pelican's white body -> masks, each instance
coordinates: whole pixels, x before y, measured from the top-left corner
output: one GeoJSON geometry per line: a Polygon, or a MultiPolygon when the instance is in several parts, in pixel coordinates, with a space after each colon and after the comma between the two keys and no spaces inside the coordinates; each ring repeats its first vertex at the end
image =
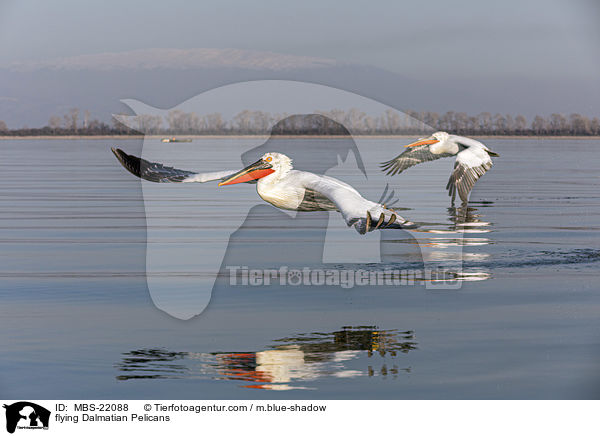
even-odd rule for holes
{"type": "MultiPolygon", "coordinates": [[[[394,213],[399,224],[406,223],[407,226],[412,224],[382,205],[363,198],[358,191],[351,186],[337,179],[308,172],[294,170],[290,158],[280,153],[268,153],[263,156],[264,161],[268,159],[274,172],[258,180],[257,185],[257,192],[263,200],[279,208],[289,210],[299,210],[308,190],[318,193],[331,201],[342,215],[348,226],[354,225],[359,233],[363,233],[368,230],[366,222],[367,212],[376,219],[384,214],[383,222],[387,223],[394,213]]],[[[325,207],[320,210],[331,210],[325,207]]]]}

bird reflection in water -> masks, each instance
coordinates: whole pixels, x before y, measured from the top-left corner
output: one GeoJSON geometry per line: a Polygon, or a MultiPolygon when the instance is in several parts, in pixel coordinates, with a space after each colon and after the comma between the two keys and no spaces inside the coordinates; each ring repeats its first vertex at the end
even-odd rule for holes
{"type": "Polygon", "coordinates": [[[401,355],[417,349],[413,331],[381,330],[373,326],[344,327],[332,333],[308,333],[275,340],[273,345],[267,349],[253,352],[220,352],[210,353],[174,352],[163,349],[144,349],[127,352],[116,366],[119,371],[118,380],[179,378],[207,378],[248,382],[242,386],[248,388],[277,390],[308,389],[298,383],[329,377],[340,378],[371,377],[396,378],[401,373],[410,373],[410,368],[402,364],[401,355]]]}
{"type": "MultiPolygon", "coordinates": [[[[483,236],[492,231],[492,223],[484,221],[484,216],[477,208],[464,204],[459,207],[448,207],[447,212],[447,223],[419,223],[421,227],[413,231],[414,238],[385,240],[382,249],[390,260],[394,260],[393,257],[406,257],[395,248],[393,244],[405,244],[420,245],[420,255],[425,263],[425,267],[434,270],[441,268],[443,273],[434,275],[432,281],[458,280],[463,281],[474,281],[485,280],[491,277],[489,271],[476,264],[489,260],[490,254],[484,251],[483,247],[494,243],[491,239],[483,236]]],[[[481,202],[477,204],[481,208],[491,206],[493,202],[481,202]]]]}

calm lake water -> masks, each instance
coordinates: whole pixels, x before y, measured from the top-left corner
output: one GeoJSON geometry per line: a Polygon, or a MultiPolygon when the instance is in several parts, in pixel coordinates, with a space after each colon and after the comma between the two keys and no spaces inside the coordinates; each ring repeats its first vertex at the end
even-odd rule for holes
{"type": "Polygon", "coordinates": [[[202,139],[189,144],[161,144],[157,141],[125,140],[4,140],[0,165],[0,255],[1,339],[0,396],[7,398],[187,398],[326,399],[598,398],[600,394],[600,177],[600,140],[490,139],[483,141],[500,155],[492,169],[474,187],[469,208],[452,209],[444,188],[454,161],[448,159],[417,167],[391,179],[377,171],[377,163],[396,156],[409,139],[362,139],[358,145],[368,179],[358,169],[353,152],[346,153],[347,145],[323,140],[279,139],[262,146],[262,139],[202,139]],[[144,146],[144,155],[181,168],[203,171],[236,168],[270,150],[292,155],[298,168],[327,173],[354,185],[368,198],[377,201],[389,182],[402,215],[420,224],[418,230],[375,232],[362,239],[344,225],[338,213],[305,213],[291,216],[260,201],[252,184],[217,188],[216,184],[144,185],[121,167],[109,150],[114,144],[138,156],[144,146]],[[423,280],[401,286],[230,286],[228,265],[256,268],[317,267],[344,270],[418,269],[443,265],[455,279],[453,288],[445,289],[423,280]],[[319,151],[333,144],[342,156],[338,162],[325,162],[319,151]]]}

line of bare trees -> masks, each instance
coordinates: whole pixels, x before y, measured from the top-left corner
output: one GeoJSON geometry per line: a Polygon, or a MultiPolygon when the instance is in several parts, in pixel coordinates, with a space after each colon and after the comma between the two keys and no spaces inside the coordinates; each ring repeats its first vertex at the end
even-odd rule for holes
{"type": "Polygon", "coordinates": [[[422,121],[436,130],[443,130],[458,134],[491,135],[517,135],[540,136],[595,136],[600,135],[600,120],[596,117],[592,118],[576,113],[566,115],[554,113],[546,117],[536,115],[530,123],[523,115],[513,116],[509,114],[492,114],[488,112],[483,112],[473,117],[463,112],[449,111],[442,115],[432,112],[424,112],[406,111],[409,115],[422,121]]]}
{"type": "MultiPolygon", "coordinates": [[[[555,114],[545,117],[537,115],[530,122],[523,115],[497,114],[483,112],[477,115],[469,115],[463,112],[449,111],[445,113],[408,111],[404,113],[388,110],[378,115],[370,115],[357,109],[335,109],[328,111],[315,111],[345,126],[351,133],[369,135],[424,134],[439,130],[465,135],[582,136],[600,136],[600,121],[597,117],[591,118],[575,113],[569,115],[555,114]]],[[[263,111],[245,110],[226,120],[220,113],[211,113],[202,115],[175,110],[170,111],[164,116],[152,114],[143,114],[127,117],[127,126],[116,119],[110,124],[91,118],[89,110],[82,112],[75,107],[62,116],[51,116],[46,126],[39,128],[8,129],[7,124],[0,120],[0,134],[16,136],[59,135],[137,135],[141,133],[159,135],[211,135],[268,134],[275,123],[287,117],[289,114],[273,114],[263,111]]],[[[290,126],[290,132],[309,132],[316,134],[336,134],[336,130],[329,129],[326,124],[321,124],[317,131],[306,126],[290,126]]],[[[302,118],[294,118],[294,122],[301,123],[302,118]]]]}

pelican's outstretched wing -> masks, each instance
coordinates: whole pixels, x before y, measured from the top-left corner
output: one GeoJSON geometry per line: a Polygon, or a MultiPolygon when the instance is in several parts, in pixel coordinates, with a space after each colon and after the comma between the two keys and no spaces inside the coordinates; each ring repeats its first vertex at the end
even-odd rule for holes
{"type": "Polygon", "coordinates": [[[398,174],[406,169],[423,162],[436,160],[440,158],[454,156],[450,153],[433,154],[429,149],[430,145],[419,145],[421,146],[409,147],[402,153],[390,161],[384,162],[381,165],[382,171],[387,172],[387,174],[392,176],[398,174]]]}
{"type": "Polygon", "coordinates": [[[297,172],[299,177],[299,181],[303,186],[324,196],[334,203],[342,215],[348,226],[354,226],[357,231],[361,234],[374,230],[390,228],[395,229],[417,227],[414,223],[406,220],[395,211],[387,208],[381,204],[370,201],[361,196],[359,192],[348,184],[334,178],[303,172],[297,172]]]}
{"type": "Polygon", "coordinates": [[[235,173],[240,170],[233,170],[205,173],[198,173],[169,167],[159,163],[150,162],[146,160],[126,153],[120,149],[110,148],[124,168],[136,176],[146,180],[158,183],[171,183],[169,182],[180,183],[199,182],[201,183],[223,179],[235,173]]]}
{"type": "Polygon", "coordinates": [[[463,203],[467,202],[470,191],[477,180],[488,170],[493,166],[489,153],[485,149],[471,147],[460,152],[457,156],[453,171],[446,187],[454,203],[457,191],[463,203]]]}

